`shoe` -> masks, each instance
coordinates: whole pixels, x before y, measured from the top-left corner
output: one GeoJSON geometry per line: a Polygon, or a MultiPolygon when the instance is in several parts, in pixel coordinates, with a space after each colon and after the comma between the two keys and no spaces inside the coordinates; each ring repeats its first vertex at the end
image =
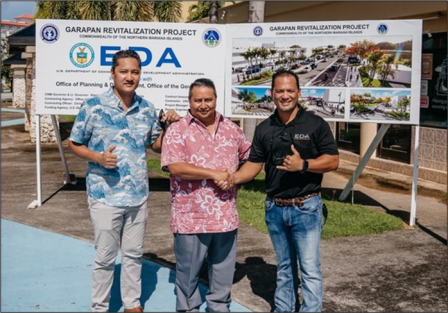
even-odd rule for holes
{"type": "Polygon", "coordinates": [[[141,306],[137,306],[137,307],[130,309],[124,309],[124,312],[144,312],[143,309],[143,307],[141,306]]]}

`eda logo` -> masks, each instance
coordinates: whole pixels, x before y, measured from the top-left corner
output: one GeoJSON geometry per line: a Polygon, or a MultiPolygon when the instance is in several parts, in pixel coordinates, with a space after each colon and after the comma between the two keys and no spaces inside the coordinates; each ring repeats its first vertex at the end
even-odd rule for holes
{"type": "Polygon", "coordinates": [[[71,62],[76,66],[82,68],[83,68],[87,67],[91,65],[94,59],[95,55],[94,51],[92,47],[86,43],[76,43],[71,49],[69,54],[71,62]]]}

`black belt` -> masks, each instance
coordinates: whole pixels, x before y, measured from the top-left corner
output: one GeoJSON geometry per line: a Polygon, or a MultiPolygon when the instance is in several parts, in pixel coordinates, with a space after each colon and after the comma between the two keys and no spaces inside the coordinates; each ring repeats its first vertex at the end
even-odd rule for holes
{"type": "Polygon", "coordinates": [[[304,200],[314,197],[319,195],[319,193],[312,193],[302,197],[297,197],[290,199],[274,198],[274,201],[275,205],[280,206],[291,206],[295,205],[302,206],[304,200]]]}

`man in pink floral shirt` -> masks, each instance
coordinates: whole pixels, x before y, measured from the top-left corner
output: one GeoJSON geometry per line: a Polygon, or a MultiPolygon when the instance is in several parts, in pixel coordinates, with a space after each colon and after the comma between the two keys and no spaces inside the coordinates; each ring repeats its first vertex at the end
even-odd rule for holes
{"type": "Polygon", "coordinates": [[[198,287],[199,273],[203,262],[207,259],[209,272],[209,290],[206,296],[208,312],[228,312],[231,300],[230,293],[233,280],[236,255],[236,243],[238,223],[238,216],[236,206],[237,189],[233,181],[233,173],[237,171],[239,164],[247,159],[250,151],[250,143],[237,125],[216,111],[216,88],[211,80],[203,78],[197,80],[190,85],[189,95],[190,109],[184,118],[169,127],[163,141],[162,156],[162,168],[170,173],[171,205],[171,228],[174,234],[174,249],[176,257],[176,311],[199,311],[202,302],[198,287]],[[230,188],[225,191],[220,189],[216,183],[230,188]]]}

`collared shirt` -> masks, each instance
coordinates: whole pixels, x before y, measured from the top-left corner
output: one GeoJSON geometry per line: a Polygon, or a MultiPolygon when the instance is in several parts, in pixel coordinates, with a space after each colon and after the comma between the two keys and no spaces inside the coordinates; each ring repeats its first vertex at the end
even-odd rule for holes
{"type": "Polygon", "coordinates": [[[121,102],[114,92],[112,87],[107,92],[95,97],[88,99],[82,104],[72,129],[70,137],[71,141],[85,145],[92,151],[103,152],[111,146],[116,145],[112,153],[117,155],[117,166],[113,169],[107,169],[94,162],[87,162],[86,182],[88,195],[108,206],[137,206],[143,204],[149,194],[146,158],[146,144],[151,145],[159,136],[161,129],[157,121],[157,116],[154,106],[149,102],[134,94],[133,102],[127,111],[124,110],[121,102]]]}
{"type": "MultiPolygon", "coordinates": [[[[236,172],[241,161],[245,161],[248,157],[251,144],[237,125],[217,112],[215,120],[215,131],[213,135],[208,131],[204,124],[189,113],[177,123],[172,124],[168,129],[163,141],[162,158],[162,166],[166,171],[168,165],[179,163],[188,163],[200,167],[218,170],[227,169],[232,173],[236,172]]],[[[196,180],[186,180],[170,175],[171,203],[172,207],[171,214],[171,228],[174,233],[190,234],[195,233],[217,233],[235,230],[238,226],[238,216],[236,208],[237,191],[236,186],[224,192],[210,179],[196,180]]]]}
{"type": "Polygon", "coordinates": [[[302,159],[315,159],[323,154],[334,155],[338,155],[338,149],[333,135],[327,122],[320,117],[304,110],[301,107],[295,118],[290,123],[285,124],[279,119],[277,110],[268,118],[256,127],[249,159],[250,162],[259,163],[265,163],[266,179],[266,188],[267,196],[271,198],[282,198],[287,199],[304,196],[316,192],[320,192],[323,174],[308,172],[303,173],[280,170],[276,168],[275,159],[281,159],[287,155],[292,155],[291,145],[294,144],[295,149],[298,151],[302,159]]]}

